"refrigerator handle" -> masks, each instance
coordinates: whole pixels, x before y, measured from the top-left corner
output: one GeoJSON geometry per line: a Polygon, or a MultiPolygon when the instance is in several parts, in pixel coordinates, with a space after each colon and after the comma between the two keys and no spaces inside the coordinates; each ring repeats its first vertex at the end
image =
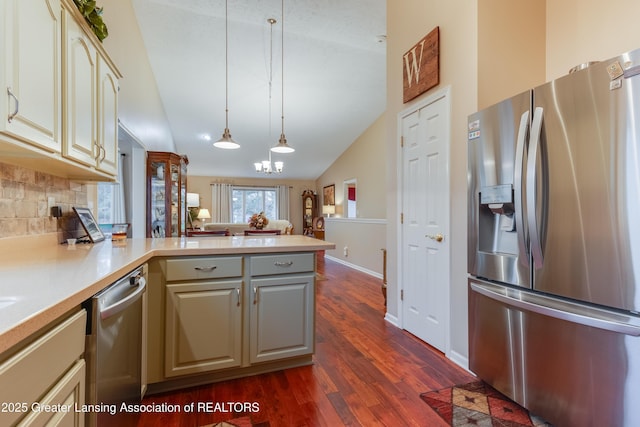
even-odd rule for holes
{"type": "Polygon", "coordinates": [[[630,322],[628,323],[621,319],[621,315],[610,313],[584,306],[578,306],[579,310],[571,311],[572,307],[577,305],[559,301],[546,297],[538,297],[542,303],[539,303],[527,300],[525,292],[517,291],[518,297],[512,297],[503,293],[499,289],[494,290],[495,286],[489,284],[471,283],[470,286],[472,290],[486,297],[508,306],[516,308],[520,310],[532,312],[545,316],[554,318],[582,325],[596,328],[608,331],[633,336],[640,336],[640,326],[630,322]]]}
{"type": "Polygon", "coordinates": [[[531,128],[529,151],[527,162],[527,181],[526,192],[527,220],[531,245],[531,252],[534,267],[538,268],[542,267],[543,261],[543,256],[541,244],[541,238],[536,217],[536,190],[537,174],[536,163],[540,147],[541,131],[543,120],[543,107],[535,107],[531,128]]]}
{"type": "Polygon", "coordinates": [[[519,128],[517,136],[516,146],[514,174],[514,192],[515,214],[516,230],[520,256],[518,257],[522,265],[529,266],[528,235],[527,231],[524,226],[524,215],[522,193],[523,179],[523,163],[525,148],[525,143],[529,122],[529,111],[527,110],[521,117],[519,128]]]}

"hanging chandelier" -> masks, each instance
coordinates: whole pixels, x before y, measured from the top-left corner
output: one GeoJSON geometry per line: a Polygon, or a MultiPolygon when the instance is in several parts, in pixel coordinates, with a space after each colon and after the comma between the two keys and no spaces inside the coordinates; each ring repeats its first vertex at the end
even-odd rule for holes
{"type": "MultiPolygon", "coordinates": [[[[253,164],[257,173],[263,173],[267,174],[278,173],[282,173],[284,164],[280,161],[272,162],[271,151],[268,151],[268,160],[264,160],[253,164]]],[[[266,21],[270,24],[270,61],[269,84],[269,128],[271,128],[271,94],[273,70],[273,25],[277,22],[274,18],[270,18],[266,21]]]]}
{"type": "Polygon", "coordinates": [[[225,3],[225,128],[221,138],[213,144],[215,147],[225,149],[235,149],[240,148],[240,145],[232,139],[228,124],[228,0],[226,0],[225,3]]]}
{"type": "Polygon", "coordinates": [[[281,117],[282,129],[280,138],[278,144],[272,147],[271,151],[279,153],[291,153],[295,151],[295,149],[288,145],[287,142],[284,131],[284,0],[282,0],[282,14],[281,18],[282,34],[282,41],[281,39],[282,46],[281,50],[282,68],[281,72],[282,74],[282,88],[281,86],[282,94],[281,98],[282,106],[282,113],[281,117]]]}
{"type": "Polygon", "coordinates": [[[267,174],[278,173],[278,174],[283,172],[284,163],[282,161],[278,161],[272,162],[271,157],[271,152],[269,152],[269,159],[254,163],[254,166],[257,173],[263,173],[267,174]]]}

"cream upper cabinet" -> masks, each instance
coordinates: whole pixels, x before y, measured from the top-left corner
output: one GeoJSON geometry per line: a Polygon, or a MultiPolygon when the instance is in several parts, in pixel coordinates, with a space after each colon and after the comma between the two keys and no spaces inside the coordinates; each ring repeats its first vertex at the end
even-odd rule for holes
{"type": "Polygon", "coordinates": [[[121,74],[98,39],[91,31],[72,0],[2,0],[0,6],[0,149],[3,154],[3,161],[74,179],[112,180],[117,176],[118,152],[118,80],[121,74]]]}
{"type": "Polygon", "coordinates": [[[63,16],[63,24],[65,40],[64,58],[65,62],[65,121],[63,155],[90,166],[95,166],[99,153],[97,146],[97,116],[96,112],[97,104],[96,96],[97,92],[97,57],[95,49],[79,25],[66,9],[63,16]]]}
{"type": "Polygon", "coordinates": [[[117,175],[118,149],[118,75],[100,50],[95,48],[90,38],[72,16],[75,9],[64,10],[63,21],[63,30],[65,45],[63,52],[64,64],[64,78],[66,90],[64,95],[65,117],[63,155],[111,175],[117,175]]]}
{"type": "Polygon", "coordinates": [[[61,10],[59,0],[5,0],[0,3],[2,22],[0,29],[0,77],[2,102],[0,102],[0,132],[6,137],[30,144],[51,152],[61,152],[61,10]]]}
{"type": "Polygon", "coordinates": [[[97,168],[107,173],[117,175],[118,159],[118,79],[116,74],[102,56],[98,56],[98,98],[97,121],[98,125],[97,146],[98,150],[97,163],[97,168]]]}

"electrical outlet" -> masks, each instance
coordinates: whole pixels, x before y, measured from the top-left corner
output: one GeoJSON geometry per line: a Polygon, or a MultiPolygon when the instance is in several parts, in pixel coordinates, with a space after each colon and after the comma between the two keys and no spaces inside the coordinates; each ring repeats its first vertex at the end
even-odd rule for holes
{"type": "Polygon", "coordinates": [[[349,250],[347,246],[346,245],[343,249],[343,254],[346,258],[348,255],[349,250]]]}

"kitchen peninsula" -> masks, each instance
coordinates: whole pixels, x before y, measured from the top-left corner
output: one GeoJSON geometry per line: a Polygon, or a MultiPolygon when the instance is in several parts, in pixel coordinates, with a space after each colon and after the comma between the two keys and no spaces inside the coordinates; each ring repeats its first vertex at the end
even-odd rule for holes
{"type": "MultiPolygon", "coordinates": [[[[315,251],[333,249],[335,244],[303,236],[246,236],[143,239],[127,239],[124,243],[105,241],[94,244],[59,245],[55,235],[48,236],[1,239],[0,246],[4,255],[0,271],[2,282],[0,298],[0,364],[25,344],[79,310],[84,301],[142,264],[149,264],[148,293],[149,341],[154,348],[149,350],[150,382],[165,382],[177,378],[215,370],[259,364],[275,367],[280,359],[295,359],[302,355],[310,361],[313,350],[315,259],[315,251]],[[201,305],[190,305],[200,290],[207,301],[212,292],[221,293],[238,308],[234,323],[225,325],[219,323],[212,325],[191,323],[199,332],[176,328],[176,316],[184,315],[192,321],[199,317],[188,316],[188,311],[201,305]],[[180,359],[185,350],[179,348],[181,340],[201,336],[202,331],[229,325],[234,330],[222,331],[231,352],[220,360],[205,359],[202,363],[180,359]],[[273,318],[273,309],[283,313],[303,313],[309,320],[305,338],[307,349],[294,349],[289,353],[281,348],[277,331],[260,330],[260,321],[265,320],[272,326],[288,325],[286,321],[273,318]],[[301,302],[302,297],[306,298],[301,309],[293,307],[282,310],[288,304],[301,302]],[[255,308],[263,300],[274,305],[259,310],[255,308]],[[186,305],[181,305],[183,295],[189,295],[186,305]],[[240,333],[236,338],[229,335],[232,331],[240,333]],[[301,279],[305,279],[308,286],[300,286],[301,279]],[[251,350],[245,349],[250,339],[251,350]]],[[[194,343],[196,356],[210,351],[211,347],[201,343],[194,343]]],[[[214,310],[204,311],[204,319],[217,321],[214,310]]]]}

